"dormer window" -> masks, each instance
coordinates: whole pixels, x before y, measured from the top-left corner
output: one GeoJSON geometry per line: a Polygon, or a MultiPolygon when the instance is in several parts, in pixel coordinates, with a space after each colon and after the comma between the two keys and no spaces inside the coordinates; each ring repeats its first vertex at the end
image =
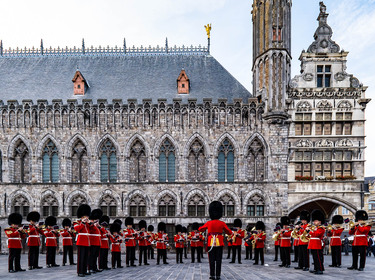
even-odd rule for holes
{"type": "Polygon", "coordinates": [[[188,78],[184,69],[182,69],[177,79],[177,84],[178,94],[189,94],[189,90],[190,86],[189,78],[188,78]]]}
{"type": "Polygon", "coordinates": [[[72,81],[73,83],[73,87],[74,95],[85,95],[85,93],[88,87],[88,83],[87,82],[80,71],[78,70],[77,70],[72,81]]]}
{"type": "Polygon", "coordinates": [[[327,87],[331,87],[331,65],[318,65],[317,68],[317,87],[320,88],[327,87]]]}

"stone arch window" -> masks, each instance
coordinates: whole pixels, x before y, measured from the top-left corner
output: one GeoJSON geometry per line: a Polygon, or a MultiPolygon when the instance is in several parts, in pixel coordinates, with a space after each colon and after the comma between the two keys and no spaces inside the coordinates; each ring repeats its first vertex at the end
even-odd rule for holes
{"type": "Polygon", "coordinates": [[[265,205],[264,198],[258,194],[252,195],[249,199],[247,206],[247,216],[264,216],[265,214],[265,205]]]}
{"type": "Polygon", "coordinates": [[[45,145],[43,149],[42,160],[43,164],[42,165],[42,178],[43,182],[57,182],[59,178],[59,165],[58,150],[56,146],[52,140],[48,140],[47,144],[45,145]]]}
{"type": "Polygon", "coordinates": [[[100,207],[103,212],[103,215],[107,215],[111,217],[116,217],[117,215],[117,203],[113,196],[109,195],[110,194],[105,194],[101,199],[100,203],[100,207]]]}
{"type": "Polygon", "coordinates": [[[225,139],[222,143],[219,148],[218,161],[218,181],[221,182],[233,182],[234,180],[234,148],[232,144],[229,140],[230,139],[225,139]]]}
{"type": "Polygon", "coordinates": [[[129,215],[132,216],[146,216],[146,202],[144,197],[138,194],[135,194],[131,199],[129,203],[129,215]]]}
{"type": "Polygon", "coordinates": [[[72,167],[72,182],[86,182],[88,181],[89,163],[89,159],[87,155],[87,150],[85,146],[82,142],[81,140],[78,140],[74,146],[72,152],[72,163],[71,161],[72,167]]]}
{"type": "Polygon", "coordinates": [[[142,182],[146,181],[147,160],[145,151],[145,147],[141,141],[140,140],[136,140],[133,144],[130,151],[129,168],[130,181],[133,182],[142,182]]]}
{"type": "Polygon", "coordinates": [[[112,142],[108,138],[101,147],[100,150],[100,168],[101,182],[116,182],[117,180],[117,165],[116,148],[112,142]]]}
{"type": "Polygon", "coordinates": [[[13,179],[15,183],[20,183],[29,182],[30,176],[29,178],[30,172],[30,162],[29,151],[27,147],[24,143],[24,142],[20,141],[14,151],[14,168],[13,166],[14,173],[14,177],[13,179]]]}
{"type": "Polygon", "coordinates": [[[30,206],[30,204],[28,200],[25,196],[21,195],[17,195],[13,200],[12,205],[12,212],[21,214],[24,217],[26,217],[29,212],[30,206]]]}
{"type": "Polygon", "coordinates": [[[188,202],[188,216],[193,217],[203,217],[206,215],[205,210],[206,205],[205,202],[204,198],[200,195],[198,194],[196,194],[190,198],[188,202]]]}
{"type": "Polygon", "coordinates": [[[79,194],[75,196],[74,196],[71,201],[70,206],[70,210],[72,218],[77,216],[77,212],[78,208],[81,204],[87,204],[87,200],[86,199],[83,195],[79,194]]]}
{"type": "Polygon", "coordinates": [[[255,138],[251,143],[249,147],[248,152],[247,158],[249,171],[249,179],[252,181],[263,181],[265,178],[265,151],[264,147],[262,143],[259,139],[255,138]]]}
{"type": "Polygon", "coordinates": [[[58,205],[59,205],[57,200],[53,195],[49,194],[43,198],[43,199],[41,203],[42,209],[42,215],[43,217],[54,216],[58,216],[58,205]]]}
{"type": "Polygon", "coordinates": [[[175,180],[175,161],[176,157],[175,154],[175,149],[173,145],[170,141],[171,140],[166,139],[162,144],[160,148],[159,161],[159,181],[162,182],[174,182],[175,180]]]}
{"type": "Polygon", "coordinates": [[[171,196],[172,195],[166,194],[159,200],[158,207],[159,216],[175,216],[176,214],[176,203],[175,199],[171,196]]]}
{"type": "Polygon", "coordinates": [[[233,197],[228,194],[224,194],[224,195],[220,197],[219,201],[223,204],[223,216],[226,217],[234,217],[235,213],[235,202],[233,198],[233,197]]]}
{"type": "Polygon", "coordinates": [[[189,151],[188,160],[188,175],[189,181],[195,181],[193,182],[202,181],[206,178],[205,153],[203,144],[197,139],[191,144],[189,151]]]}

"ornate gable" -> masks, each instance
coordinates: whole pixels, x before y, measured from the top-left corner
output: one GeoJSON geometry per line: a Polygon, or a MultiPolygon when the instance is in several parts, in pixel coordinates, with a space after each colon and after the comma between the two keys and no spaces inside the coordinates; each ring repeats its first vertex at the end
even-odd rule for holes
{"type": "Polygon", "coordinates": [[[189,94],[190,84],[189,78],[188,78],[184,69],[182,69],[177,79],[177,82],[178,94],[189,94]]]}
{"type": "Polygon", "coordinates": [[[85,95],[86,92],[88,87],[88,83],[87,82],[80,71],[77,68],[77,70],[72,80],[72,81],[74,85],[74,95],[85,95]]]}

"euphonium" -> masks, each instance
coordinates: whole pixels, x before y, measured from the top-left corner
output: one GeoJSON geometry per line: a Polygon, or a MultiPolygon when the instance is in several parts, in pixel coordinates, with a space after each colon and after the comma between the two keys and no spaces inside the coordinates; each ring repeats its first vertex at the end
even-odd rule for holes
{"type": "Polygon", "coordinates": [[[298,239],[299,237],[298,232],[298,228],[294,228],[291,234],[292,238],[294,239],[298,239]]]}
{"type": "Polygon", "coordinates": [[[272,239],[275,241],[277,241],[281,232],[280,230],[278,231],[277,231],[273,234],[272,239]]]}
{"type": "Polygon", "coordinates": [[[349,223],[349,228],[351,228],[355,227],[355,223],[352,219],[349,223]]]}

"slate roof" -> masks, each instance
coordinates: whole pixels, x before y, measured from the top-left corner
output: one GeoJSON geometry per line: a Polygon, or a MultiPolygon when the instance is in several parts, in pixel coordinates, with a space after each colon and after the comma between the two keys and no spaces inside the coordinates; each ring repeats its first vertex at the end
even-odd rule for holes
{"type": "Polygon", "coordinates": [[[0,57],[0,98],[5,104],[7,100],[16,100],[20,103],[23,99],[32,99],[35,105],[38,99],[46,99],[50,103],[54,99],[62,99],[65,104],[67,99],[77,99],[80,104],[82,99],[92,99],[95,104],[98,99],[107,99],[109,103],[114,99],[122,99],[124,103],[129,99],[137,99],[138,103],[142,103],[142,99],[151,99],[155,104],[159,98],[166,98],[170,104],[174,98],[182,98],[184,104],[191,98],[196,98],[198,103],[202,102],[204,98],[212,98],[215,103],[222,98],[227,98],[229,103],[233,103],[233,98],[242,98],[245,103],[251,96],[250,92],[246,89],[213,57],[207,54],[175,54],[153,55],[127,55],[117,56],[94,56],[90,55],[72,56],[46,56],[40,55],[28,57],[0,57]],[[72,79],[78,67],[90,86],[85,96],[74,96],[72,79]],[[190,79],[190,93],[186,95],[177,95],[177,78],[183,68],[190,79]]]}

